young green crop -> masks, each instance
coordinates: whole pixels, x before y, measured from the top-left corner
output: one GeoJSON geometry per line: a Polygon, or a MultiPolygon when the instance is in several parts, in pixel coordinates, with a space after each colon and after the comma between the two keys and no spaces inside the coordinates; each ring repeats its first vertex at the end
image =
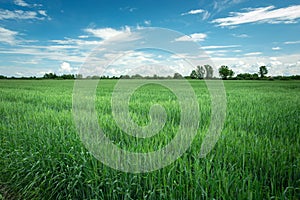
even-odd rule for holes
{"type": "MultiPolygon", "coordinates": [[[[200,111],[199,131],[189,150],[172,164],[154,172],[138,174],[125,173],[109,168],[93,157],[83,145],[76,131],[72,113],[72,101],[73,81],[55,80],[0,80],[0,196],[9,199],[214,199],[300,199],[300,183],[300,82],[296,81],[281,82],[261,81],[225,81],[227,100],[227,115],[222,134],[213,150],[204,158],[199,158],[201,144],[210,122],[210,96],[203,81],[190,81],[198,99],[200,111]]],[[[101,80],[97,92],[96,106],[99,124],[110,139],[122,148],[135,152],[143,152],[154,151],[164,146],[174,137],[180,120],[180,109],[176,96],[169,90],[159,85],[149,84],[139,88],[131,97],[129,104],[130,114],[134,121],[141,126],[149,122],[149,108],[155,103],[162,105],[167,112],[167,121],[165,126],[155,137],[144,139],[138,139],[128,135],[117,126],[111,114],[111,95],[117,80],[101,80]]]]}

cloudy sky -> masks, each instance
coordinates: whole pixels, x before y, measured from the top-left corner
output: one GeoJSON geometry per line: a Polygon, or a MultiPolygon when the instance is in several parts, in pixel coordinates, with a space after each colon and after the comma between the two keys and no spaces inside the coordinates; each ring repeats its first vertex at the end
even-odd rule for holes
{"type": "MultiPolygon", "coordinates": [[[[135,31],[151,27],[158,27],[173,30],[183,35],[173,40],[177,42],[193,42],[200,46],[207,54],[216,68],[226,64],[237,73],[256,73],[259,66],[264,65],[268,67],[270,75],[285,75],[300,74],[300,2],[295,0],[267,0],[263,1],[245,0],[165,0],[161,1],[139,0],[119,1],[107,0],[87,0],[83,1],[65,0],[38,1],[28,0],[0,0],[0,74],[10,76],[41,76],[45,73],[54,72],[58,74],[71,73],[77,73],[94,49],[102,49],[106,41],[127,40],[135,40],[135,31]]],[[[167,56],[163,53],[159,55],[153,52],[138,52],[132,53],[114,64],[114,66],[124,67],[135,62],[140,66],[149,65],[149,61],[153,63],[161,62],[161,66],[165,65],[167,61],[175,65],[177,58],[169,60],[175,55],[167,56]]],[[[102,55],[109,60],[114,59],[112,51],[102,55]]],[[[113,67],[110,68],[110,75],[119,75],[113,67]]],[[[167,38],[161,36],[156,37],[162,40],[167,38]]],[[[179,68],[183,63],[178,61],[179,68]]],[[[126,52],[131,52],[129,48],[126,52]]]]}

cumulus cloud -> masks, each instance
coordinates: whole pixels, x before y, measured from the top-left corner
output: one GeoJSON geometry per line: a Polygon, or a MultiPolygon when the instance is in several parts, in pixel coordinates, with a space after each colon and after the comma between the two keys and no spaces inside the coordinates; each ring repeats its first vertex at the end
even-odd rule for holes
{"type": "Polygon", "coordinates": [[[60,67],[58,71],[60,72],[58,73],[67,74],[74,73],[74,72],[79,69],[71,67],[71,64],[67,62],[62,62],[64,63],[61,63],[60,67]]]}
{"type": "Polygon", "coordinates": [[[37,3],[33,4],[29,4],[23,0],[14,0],[14,4],[18,6],[25,7],[40,7],[43,5],[41,4],[35,4],[37,3]]]}
{"type": "Polygon", "coordinates": [[[30,5],[23,0],[14,0],[14,4],[19,6],[26,7],[30,7],[30,5]]]}
{"type": "Polygon", "coordinates": [[[118,35],[125,34],[127,34],[131,32],[130,28],[127,26],[121,30],[117,30],[112,28],[98,28],[100,29],[88,28],[84,29],[84,31],[91,34],[96,37],[98,37],[104,40],[106,40],[114,37],[118,35]]]}
{"type": "Polygon", "coordinates": [[[263,65],[267,66],[269,73],[267,74],[271,76],[284,75],[291,75],[300,74],[300,54],[289,54],[291,55],[272,56],[274,57],[262,56],[257,56],[235,57],[213,57],[211,58],[214,62],[216,66],[227,65],[232,68],[235,74],[244,73],[258,73],[259,67],[263,65]]]}
{"type": "Polygon", "coordinates": [[[66,62],[63,62],[60,66],[60,71],[65,72],[71,72],[72,70],[70,63],[66,62]]]}
{"type": "Polygon", "coordinates": [[[281,8],[277,9],[273,6],[254,8],[249,8],[243,9],[246,11],[244,12],[231,12],[229,17],[215,19],[211,22],[218,24],[218,26],[223,26],[221,27],[230,26],[234,26],[242,24],[251,23],[258,23],[256,22],[265,23],[269,23],[273,24],[278,23],[284,23],[286,24],[291,23],[295,23],[300,17],[300,5],[294,5],[289,7],[281,8]]]}
{"type": "Polygon", "coordinates": [[[38,12],[40,15],[47,16],[46,11],[44,10],[39,10],[38,12]]]}

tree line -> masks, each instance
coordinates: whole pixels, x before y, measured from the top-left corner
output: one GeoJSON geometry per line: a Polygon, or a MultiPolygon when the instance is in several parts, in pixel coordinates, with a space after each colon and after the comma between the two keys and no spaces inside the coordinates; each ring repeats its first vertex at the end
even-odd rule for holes
{"type": "MultiPolygon", "coordinates": [[[[300,75],[284,76],[271,76],[267,77],[266,75],[268,74],[268,70],[266,66],[260,66],[257,73],[249,74],[251,73],[243,73],[237,74],[235,77],[235,72],[227,66],[226,65],[222,65],[218,70],[219,76],[224,80],[300,80],[300,75]]],[[[212,79],[213,77],[213,68],[209,65],[205,65],[203,66],[197,66],[195,70],[192,71],[189,77],[189,78],[194,79],[212,79]]]]}
{"type": "MultiPolygon", "coordinates": [[[[84,77],[80,74],[68,74],[58,75],[54,73],[45,73],[43,77],[37,77],[33,76],[29,77],[9,77],[0,75],[0,79],[39,79],[37,80],[44,79],[102,79],[180,79],[184,78],[189,79],[219,79],[213,76],[214,71],[212,66],[208,65],[204,65],[202,66],[198,66],[191,72],[189,76],[183,76],[179,73],[174,73],[172,77],[171,75],[165,76],[159,76],[155,74],[152,76],[143,76],[139,74],[131,75],[111,76],[96,76],[98,75],[84,77]]],[[[241,73],[234,76],[235,72],[226,65],[222,65],[218,70],[219,76],[224,80],[300,80],[300,75],[284,76],[271,76],[267,77],[268,71],[267,66],[260,66],[257,73],[249,74],[251,73],[241,73]]]]}

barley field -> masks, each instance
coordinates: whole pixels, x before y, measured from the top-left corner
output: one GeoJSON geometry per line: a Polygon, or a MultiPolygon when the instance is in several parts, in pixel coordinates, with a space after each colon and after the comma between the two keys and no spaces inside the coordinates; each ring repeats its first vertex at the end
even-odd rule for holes
{"type": "MultiPolygon", "coordinates": [[[[225,121],[221,136],[212,151],[204,158],[199,157],[201,145],[210,123],[210,96],[204,81],[190,80],[198,100],[200,117],[198,132],[189,149],[173,163],[164,168],[149,173],[127,173],[110,168],[95,158],[82,143],[76,129],[72,113],[72,97],[74,81],[70,80],[0,80],[0,199],[300,199],[300,81],[224,81],[227,98],[227,108],[225,121]]],[[[143,152],[154,151],[166,145],[175,136],[180,120],[180,110],[177,97],[166,88],[152,83],[139,88],[131,97],[129,103],[130,117],[141,127],[149,122],[149,110],[152,104],[160,104],[165,108],[167,115],[167,122],[161,131],[153,137],[144,139],[131,137],[118,127],[112,115],[111,100],[112,92],[118,80],[100,80],[97,90],[96,106],[99,124],[111,141],[124,149],[134,152],[143,152]]],[[[169,80],[176,81],[180,84],[180,80],[169,80]]]]}

